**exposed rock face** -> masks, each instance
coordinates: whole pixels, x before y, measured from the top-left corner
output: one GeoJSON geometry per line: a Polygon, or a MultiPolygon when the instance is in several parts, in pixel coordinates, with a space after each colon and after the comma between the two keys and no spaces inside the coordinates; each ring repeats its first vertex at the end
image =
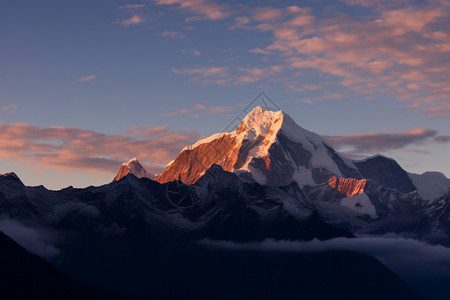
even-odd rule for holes
{"type": "Polygon", "coordinates": [[[237,141],[236,137],[228,136],[223,136],[208,143],[202,144],[195,148],[182,151],[174,162],[168,166],[166,168],[163,173],[158,176],[156,180],[162,183],[175,180],[181,181],[187,184],[193,184],[201,177],[212,164],[217,163],[222,163],[224,170],[231,171],[242,162],[240,162],[239,148],[235,148],[237,141]]]}
{"type": "Polygon", "coordinates": [[[333,188],[338,190],[339,192],[348,197],[354,196],[360,194],[364,192],[364,188],[366,183],[366,179],[359,180],[352,178],[342,178],[332,177],[328,182],[329,186],[333,188]]]}
{"type": "Polygon", "coordinates": [[[220,164],[225,171],[235,172],[244,181],[255,181],[261,184],[273,186],[289,185],[293,180],[301,187],[325,183],[333,176],[342,177],[350,177],[360,179],[361,177],[356,167],[351,161],[340,156],[318,135],[301,128],[286,114],[281,111],[275,112],[264,110],[260,107],[256,107],[245,117],[236,131],[216,134],[211,136],[183,149],[176,159],[155,179],[161,183],[178,180],[188,184],[195,183],[206,171],[213,164],[220,164]]]}
{"type": "MultiPolygon", "coordinates": [[[[353,186],[354,191],[358,191],[358,181],[347,179],[336,178],[330,180],[328,184],[317,185],[310,190],[307,196],[311,200],[322,217],[333,225],[349,230],[354,233],[365,234],[384,234],[388,233],[405,234],[409,237],[413,236],[421,238],[434,240],[434,233],[425,238],[424,233],[428,234],[435,229],[430,224],[431,220],[436,220],[435,214],[427,209],[432,206],[427,204],[420,196],[416,190],[410,193],[402,193],[396,189],[386,188],[378,182],[370,180],[360,181],[362,192],[352,196],[348,196],[338,190],[340,181],[348,183],[348,185],[342,184],[342,190],[345,191],[349,187],[353,186]],[[433,213],[433,217],[428,217],[427,214],[431,216],[433,213]],[[364,186],[362,189],[362,182],[364,182],[364,186]]],[[[448,241],[448,235],[444,238],[448,241]]]]}
{"type": "Polygon", "coordinates": [[[134,158],[127,162],[124,162],[119,170],[118,174],[116,176],[113,181],[117,181],[121,179],[126,176],[126,175],[131,173],[132,174],[139,178],[144,178],[142,177],[150,178],[149,174],[139,162],[137,159],[138,158],[134,158]]]}

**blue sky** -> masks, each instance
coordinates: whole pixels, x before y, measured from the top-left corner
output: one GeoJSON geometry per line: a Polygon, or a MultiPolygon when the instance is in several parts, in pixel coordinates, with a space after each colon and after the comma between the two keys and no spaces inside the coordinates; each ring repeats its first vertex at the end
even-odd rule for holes
{"type": "Polygon", "coordinates": [[[243,109],[260,91],[264,91],[302,127],[326,136],[335,147],[357,158],[379,153],[395,158],[408,171],[419,173],[429,170],[441,171],[450,177],[450,164],[447,157],[450,150],[450,73],[450,2],[445,0],[415,1],[352,0],[334,1],[229,1],[225,2],[202,0],[106,1],[7,1],[0,2],[0,127],[0,173],[15,171],[26,184],[55,188],[104,184],[113,178],[122,161],[137,156],[151,172],[157,172],[185,146],[200,137],[220,131],[236,117],[243,117],[243,109]]]}

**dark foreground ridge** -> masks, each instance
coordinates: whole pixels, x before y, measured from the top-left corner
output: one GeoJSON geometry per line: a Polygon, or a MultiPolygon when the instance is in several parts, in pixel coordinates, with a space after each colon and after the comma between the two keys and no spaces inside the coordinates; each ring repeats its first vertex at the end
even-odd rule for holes
{"type": "Polygon", "coordinates": [[[6,235],[0,231],[0,284],[1,290],[0,294],[2,299],[127,299],[123,296],[120,296],[71,278],[63,274],[43,259],[27,251],[6,235]]]}

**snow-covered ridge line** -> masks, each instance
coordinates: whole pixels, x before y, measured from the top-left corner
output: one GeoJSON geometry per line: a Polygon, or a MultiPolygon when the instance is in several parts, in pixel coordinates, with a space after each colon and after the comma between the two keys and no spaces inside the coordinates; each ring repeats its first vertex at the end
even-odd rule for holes
{"type": "MultiPolygon", "coordinates": [[[[208,143],[217,139],[219,139],[226,135],[231,135],[234,133],[226,132],[220,132],[222,133],[217,133],[202,139],[191,145],[185,147],[180,151],[182,152],[188,150],[192,150],[203,144],[204,144],[208,143]]],[[[167,166],[168,166],[171,164],[169,163],[167,166]]]]}

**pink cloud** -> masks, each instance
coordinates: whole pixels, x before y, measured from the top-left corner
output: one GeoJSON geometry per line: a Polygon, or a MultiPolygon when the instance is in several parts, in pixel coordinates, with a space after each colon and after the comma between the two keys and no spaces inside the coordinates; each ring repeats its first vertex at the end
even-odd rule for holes
{"type": "Polygon", "coordinates": [[[190,113],[190,110],[186,109],[180,109],[182,110],[178,110],[173,112],[165,113],[161,114],[161,116],[177,116],[177,115],[190,113]]]}
{"type": "Polygon", "coordinates": [[[429,24],[435,21],[439,18],[445,15],[445,12],[438,8],[420,9],[409,7],[408,8],[396,10],[382,11],[381,18],[376,21],[380,23],[384,26],[390,27],[395,30],[391,34],[397,35],[401,35],[410,32],[424,32],[425,27],[429,24]]]}
{"type": "Polygon", "coordinates": [[[249,17],[245,16],[243,17],[236,17],[234,20],[234,24],[227,29],[233,30],[231,29],[236,29],[240,28],[243,29],[247,29],[249,28],[248,25],[251,21],[249,17]]]}
{"type": "Polygon", "coordinates": [[[400,100],[414,101],[421,104],[417,107],[428,116],[449,116],[448,110],[442,108],[440,103],[450,100],[445,88],[450,84],[448,54],[450,50],[450,39],[447,32],[441,30],[450,16],[450,9],[428,5],[416,6],[408,5],[407,1],[397,1],[395,5],[386,1],[347,1],[353,5],[375,7],[373,19],[357,19],[343,15],[320,20],[315,20],[308,10],[295,14],[298,9],[290,9],[294,14],[274,24],[272,31],[275,40],[264,49],[279,53],[293,69],[312,69],[324,74],[332,75],[340,78],[340,82],[352,92],[356,94],[366,95],[370,93],[388,93],[400,100]],[[305,22],[292,22],[297,17],[307,18],[305,22]],[[437,88],[436,83],[443,84],[437,88]]]}
{"type": "Polygon", "coordinates": [[[250,53],[270,55],[261,59],[272,62],[265,65],[251,65],[228,67],[202,67],[194,69],[173,69],[173,72],[191,76],[191,81],[203,84],[238,85],[255,83],[264,79],[269,81],[282,80],[284,85],[294,87],[291,91],[300,92],[312,91],[300,86],[306,74],[314,74],[320,86],[326,87],[315,93],[323,93],[315,99],[336,98],[340,95],[360,96],[361,99],[372,99],[376,96],[384,95],[406,103],[401,106],[420,111],[429,117],[450,117],[450,111],[446,104],[450,101],[449,90],[450,82],[449,71],[450,35],[449,31],[450,7],[447,0],[430,0],[419,3],[406,0],[344,0],[348,5],[365,7],[366,17],[348,15],[336,8],[336,13],[319,15],[309,7],[289,6],[284,8],[237,6],[224,6],[204,0],[154,0],[158,4],[172,4],[188,10],[198,16],[207,17],[208,13],[199,11],[208,8],[212,11],[227,12],[213,19],[225,18],[237,12],[240,14],[229,29],[239,28],[254,31],[262,31],[272,34],[272,39],[265,45],[249,50],[250,53]],[[270,65],[276,60],[279,69],[273,69],[270,65]],[[210,7],[221,7],[216,10],[210,7]]]}
{"type": "Polygon", "coordinates": [[[272,53],[270,51],[259,48],[255,48],[248,51],[248,52],[260,54],[262,54],[267,55],[272,53]]]}
{"type": "Polygon", "coordinates": [[[212,106],[207,108],[207,112],[213,114],[220,114],[229,112],[233,111],[233,107],[231,106],[212,106]]]}
{"type": "Polygon", "coordinates": [[[197,118],[204,114],[221,114],[233,111],[233,107],[231,106],[207,106],[203,104],[196,104],[191,108],[187,109],[183,109],[173,112],[165,113],[161,115],[164,116],[174,116],[182,114],[189,114],[190,118],[197,118]]]}
{"type": "Polygon", "coordinates": [[[78,80],[78,82],[85,82],[93,80],[96,78],[94,74],[93,74],[91,75],[90,75],[83,77],[78,80]]]}
{"type": "Polygon", "coordinates": [[[207,0],[153,0],[156,4],[161,5],[178,5],[181,9],[186,9],[197,16],[193,18],[188,18],[187,21],[194,20],[198,19],[198,17],[206,18],[212,20],[219,20],[227,17],[231,14],[225,5],[221,5],[207,0]]]}
{"type": "Polygon", "coordinates": [[[170,128],[166,125],[159,126],[157,127],[153,127],[150,125],[144,125],[142,126],[135,126],[128,129],[128,132],[133,135],[138,136],[143,136],[150,137],[158,135],[163,133],[170,132],[170,128]]]}
{"type": "Polygon", "coordinates": [[[232,76],[235,77],[234,82],[234,84],[246,84],[262,80],[262,79],[270,77],[274,75],[283,71],[283,66],[279,65],[274,65],[264,68],[240,68],[239,71],[240,73],[244,73],[244,75],[236,76],[232,76]]]}
{"type": "Polygon", "coordinates": [[[273,65],[263,68],[239,68],[230,70],[226,67],[206,67],[180,70],[176,69],[171,70],[176,74],[192,75],[192,81],[202,83],[204,84],[213,83],[220,85],[230,84],[239,85],[253,83],[272,76],[283,71],[284,66],[280,65],[273,65]]]}
{"type": "Polygon", "coordinates": [[[121,20],[116,22],[124,26],[124,27],[128,27],[128,26],[142,23],[146,21],[146,19],[138,15],[134,15],[128,19],[121,20]]]}
{"type": "Polygon", "coordinates": [[[282,9],[269,7],[257,7],[253,9],[252,10],[252,19],[259,22],[273,21],[282,18],[284,14],[284,12],[282,9]]]}
{"type": "Polygon", "coordinates": [[[200,136],[196,133],[172,132],[167,126],[153,127],[148,125],[130,128],[126,134],[104,134],[92,131],[65,127],[51,127],[43,128],[26,123],[0,124],[0,158],[13,159],[32,162],[38,168],[46,168],[57,169],[61,171],[71,171],[80,169],[92,172],[116,172],[122,162],[136,156],[153,172],[160,171],[167,162],[174,158],[184,146],[193,142],[200,136]]]}
{"type": "Polygon", "coordinates": [[[19,108],[19,107],[13,104],[9,105],[8,105],[1,108],[1,110],[6,112],[11,115],[15,114],[19,108]]]}
{"type": "Polygon", "coordinates": [[[208,77],[218,75],[227,75],[228,73],[227,68],[225,67],[200,67],[202,68],[186,69],[181,70],[179,69],[173,69],[172,71],[175,73],[180,74],[195,75],[199,75],[203,77],[208,77]]]}
{"type": "Polygon", "coordinates": [[[420,111],[421,110],[425,111],[426,115],[431,118],[445,118],[449,116],[450,116],[450,103],[448,102],[440,102],[438,103],[432,107],[420,107],[420,111]]]}

